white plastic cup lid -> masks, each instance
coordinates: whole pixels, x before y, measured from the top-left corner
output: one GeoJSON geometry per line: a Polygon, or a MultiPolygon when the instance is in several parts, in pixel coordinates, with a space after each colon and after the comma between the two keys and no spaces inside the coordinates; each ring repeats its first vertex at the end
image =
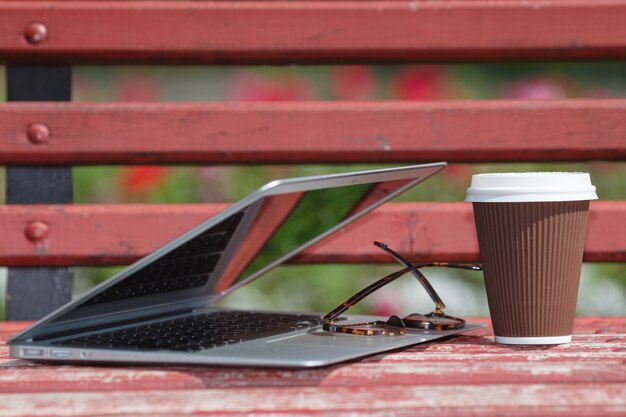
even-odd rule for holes
{"type": "Polygon", "coordinates": [[[537,202],[597,200],[596,187],[592,185],[589,173],[569,172],[524,172],[522,173],[497,173],[477,174],[472,176],[471,184],[467,191],[466,202],[537,202]]]}

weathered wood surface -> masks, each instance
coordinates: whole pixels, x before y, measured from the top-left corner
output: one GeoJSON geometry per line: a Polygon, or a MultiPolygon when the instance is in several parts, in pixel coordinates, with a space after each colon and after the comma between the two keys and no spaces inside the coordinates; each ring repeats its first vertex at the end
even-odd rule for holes
{"type": "MultiPolygon", "coordinates": [[[[309,370],[200,367],[116,366],[52,366],[10,359],[4,342],[9,335],[25,327],[27,323],[10,322],[0,324],[0,414],[4,417],[31,416],[111,416],[134,415],[166,416],[189,415],[247,415],[254,414],[292,416],[310,415],[323,416],[391,415],[406,416],[623,416],[626,412],[626,317],[590,317],[577,319],[572,343],[553,347],[508,347],[495,344],[489,327],[441,342],[419,345],[397,352],[378,355],[336,366],[309,370]]],[[[487,319],[473,319],[487,323],[487,319]]]]}
{"type": "MultiPolygon", "coordinates": [[[[0,265],[100,265],[129,263],[145,255],[207,219],[227,205],[221,204],[199,204],[195,205],[68,205],[60,206],[42,205],[0,206],[0,223],[4,225],[0,238],[0,265]],[[26,236],[25,231],[32,222],[41,222],[47,225],[47,233],[39,240],[31,241],[26,236]]],[[[384,241],[412,259],[429,260],[477,260],[479,255],[471,203],[391,203],[381,207],[348,227],[344,233],[339,233],[301,255],[296,261],[309,263],[348,262],[389,262],[388,256],[371,244],[373,240],[384,241]]],[[[626,261],[626,202],[596,201],[591,203],[584,260],[591,261],[626,261]]]]}
{"type": "Polygon", "coordinates": [[[17,62],[77,62],[164,61],[222,63],[245,63],[258,62],[275,63],[316,62],[448,60],[474,60],[620,58],[626,57],[626,2],[617,0],[561,0],[451,1],[382,1],[257,1],[253,2],[97,1],[28,1],[0,3],[0,60],[17,62]],[[24,36],[25,26],[32,22],[44,24],[47,29],[45,35],[27,41],[24,36]]]}
{"type": "Polygon", "coordinates": [[[386,102],[216,103],[0,103],[0,163],[22,164],[167,163],[196,163],[229,164],[233,163],[430,162],[439,160],[454,161],[561,161],[626,160],[626,126],[623,122],[626,100],[597,100],[507,101],[386,102]],[[35,124],[42,124],[48,129],[44,139],[29,141],[27,130],[35,124]]]}

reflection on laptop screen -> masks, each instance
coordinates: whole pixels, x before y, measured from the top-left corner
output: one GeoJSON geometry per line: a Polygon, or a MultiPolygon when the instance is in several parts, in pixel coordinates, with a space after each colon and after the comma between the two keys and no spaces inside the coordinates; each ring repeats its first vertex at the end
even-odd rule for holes
{"type": "MultiPolygon", "coordinates": [[[[110,306],[133,308],[143,307],[219,293],[243,280],[260,275],[274,263],[350,217],[416,180],[411,178],[386,182],[351,185],[272,195],[258,200],[193,238],[179,245],[157,259],[111,286],[98,292],[68,313],[72,318],[102,313],[110,306]]],[[[57,320],[68,318],[61,316],[57,320]]]]}

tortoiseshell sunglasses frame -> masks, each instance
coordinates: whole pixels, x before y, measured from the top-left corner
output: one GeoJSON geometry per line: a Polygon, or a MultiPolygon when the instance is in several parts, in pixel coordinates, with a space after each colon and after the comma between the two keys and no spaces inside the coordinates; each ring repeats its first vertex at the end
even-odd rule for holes
{"type": "Polygon", "coordinates": [[[427,267],[443,267],[472,270],[483,270],[480,264],[474,264],[439,262],[433,262],[412,264],[382,242],[373,242],[376,246],[386,251],[406,267],[382,278],[355,294],[324,317],[323,329],[327,331],[366,336],[374,336],[381,335],[394,336],[406,334],[406,328],[416,329],[447,330],[462,328],[465,323],[464,319],[445,315],[443,310],[445,305],[434,289],[419,269],[427,267]],[[427,314],[411,314],[402,319],[394,315],[386,321],[340,325],[334,322],[338,317],[357,303],[367,296],[409,272],[411,272],[422,285],[435,304],[435,310],[427,314]],[[419,315],[420,319],[410,317],[419,315]]]}

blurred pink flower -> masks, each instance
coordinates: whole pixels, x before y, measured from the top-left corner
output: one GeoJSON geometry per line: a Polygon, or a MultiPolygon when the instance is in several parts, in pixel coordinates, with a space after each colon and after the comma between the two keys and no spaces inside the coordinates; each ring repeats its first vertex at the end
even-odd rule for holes
{"type": "Polygon", "coordinates": [[[118,85],[118,100],[126,102],[141,101],[158,101],[158,84],[154,78],[146,75],[132,75],[122,78],[118,85]]]}
{"type": "Polygon", "coordinates": [[[392,97],[401,100],[433,100],[440,99],[445,97],[445,88],[442,70],[438,67],[434,66],[413,66],[402,69],[399,73],[392,81],[392,97]]]}
{"type": "Polygon", "coordinates": [[[563,80],[560,81],[552,78],[542,77],[538,77],[534,78],[530,78],[517,81],[505,87],[503,91],[503,97],[518,99],[560,99],[568,96],[566,87],[563,80]]]}
{"type": "Polygon", "coordinates": [[[122,190],[127,195],[132,197],[135,196],[141,197],[146,193],[156,189],[164,183],[166,178],[166,168],[159,166],[130,166],[122,168],[119,179],[122,190]]]}
{"type": "Polygon", "coordinates": [[[234,100],[241,101],[291,101],[308,99],[313,97],[311,87],[307,81],[303,79],[292,77],[285,78],[278,80],[265,78],[257,74],[249,73],[242,73],[233,77],[231,84],[229,96],[234,100]]]}
{"type": "Polygon", "coordinates": [[[390,316],[394,314],[399,314],[403,308],[403,302],[402,293],[397,289],[386,289],[386,290],[377,294],[373,295],[371,300],[369,303],[369,313],[382,316],[390,316]]]}
{"type": "Polygon", "coordinates": [[[369,67],[365,66],[344,66],[335,68],[331,73],[331,90],[335,98],[342,100],[363,100],[373,98],[375,92],[376,80],[374,75],[369,67]]]}

